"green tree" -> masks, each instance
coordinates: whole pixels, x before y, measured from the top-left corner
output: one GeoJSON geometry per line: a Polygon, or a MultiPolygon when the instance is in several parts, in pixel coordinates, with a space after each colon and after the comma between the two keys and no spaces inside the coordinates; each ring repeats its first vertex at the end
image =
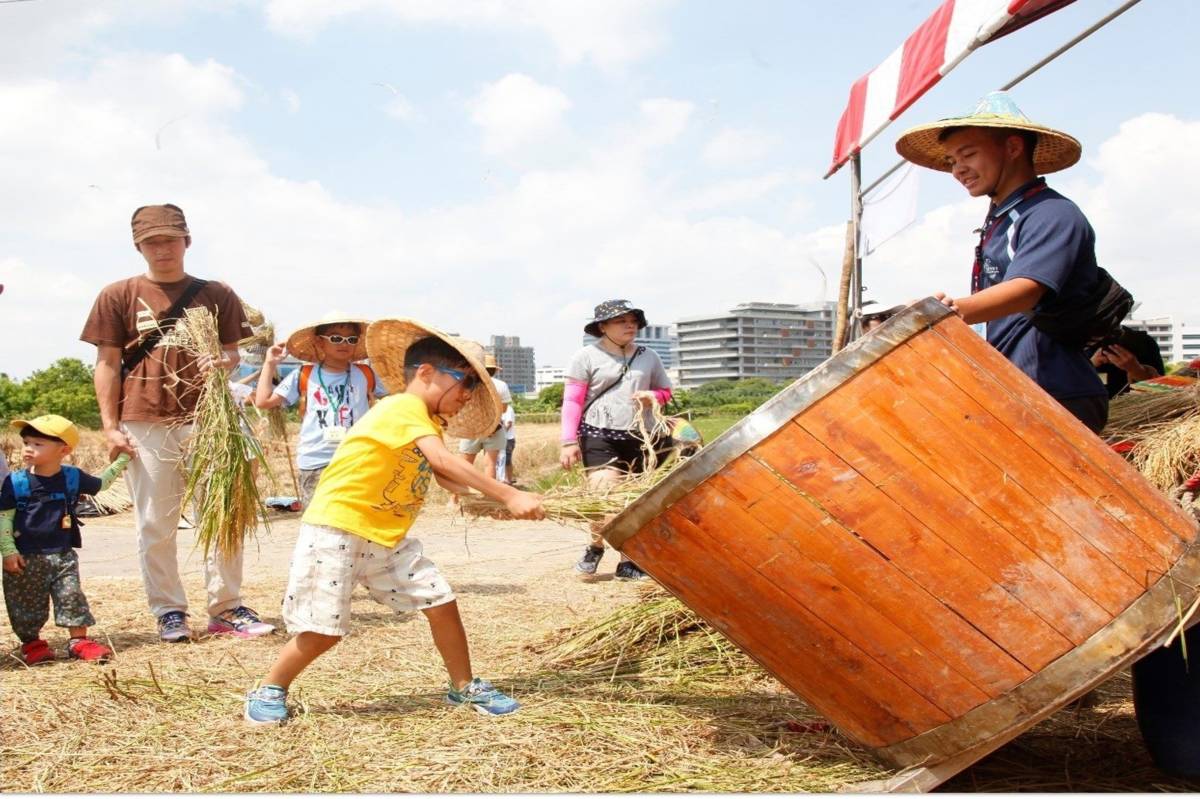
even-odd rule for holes
{"type": "Polygon", "coordinates": [[[537,403],[545,409],[549,411],[559,410],[562,404],[564,387],[563,383],[556,383],[544,387],[539,393],[537,399],[537,403]]]}
{"type": "MultiPolygon", "coordinates": [[[[6,416],[11,419],[16,413],[34,415],[53,413],[66,417],[81,427],[96,428],[100,427],[100,414],[94,391],[92,367],[75,358],[62,358],[46,369],[36,371],[20,384],[18,395],[13,407],[6,403],[3,407],[6,416]]],[[[0,402],[5,402],[5,393],[9,389],[0,380],[0,402]]]]}

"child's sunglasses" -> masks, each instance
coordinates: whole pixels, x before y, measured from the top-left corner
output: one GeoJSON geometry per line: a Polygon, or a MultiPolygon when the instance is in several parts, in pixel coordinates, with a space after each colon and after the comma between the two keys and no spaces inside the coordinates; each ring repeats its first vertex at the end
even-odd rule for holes
{"type": "Polygon", "coordinates": [[[463,390],[468,391],[472,391],[479,383],[479,376],[474,372],[465,372],[435,365],[434,368],[438,371],[452,377],[461,384],[463,390]]]}
{"type": "Polygon", "coordinates": [[[343,336],[338,334],[329,334],[331,335],[320,334],[321,337],[327,340],[332,344],[337,345],[344,344],[342,343],[353,345],[357,344],[360,338],[358,335],[343,336]]]}

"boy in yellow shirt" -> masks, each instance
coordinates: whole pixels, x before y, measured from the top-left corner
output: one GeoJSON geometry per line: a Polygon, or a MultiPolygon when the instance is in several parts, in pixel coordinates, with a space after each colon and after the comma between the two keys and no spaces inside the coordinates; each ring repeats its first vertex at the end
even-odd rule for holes
{"type": "Polygon", "coordinates": [[[482,348],[411,320],[387,319],[372,323],[365,334],[371,363],[387,386],[396,392],[380,401],[350,429],[322,476],[305,514],[293,556],[283,608],[284,621],[293,635],[258,688],[247,694],[243,718],[254,724],[280,724],[287,719],[286,695],[291,682],[309,665],[350,631],[351,594],[356,584],[363,583],[374,600],[402,613],[420,609],[429,620],[432,637],[451,677],[446,701],[497,716],[517,710],[517,702],[472,674],[468,645],[454,595],[435,565],[423,556],[420,542],[405,536],[418,515],[431,479],[457,494],[472,487],[505,504],[514,518],[544,519],[540,496],[515,489],[479,472],[447,450],[442,439],[443,429],[460,438],[478,438],[497,426],[501,403],[482,363],[482,348]]]}

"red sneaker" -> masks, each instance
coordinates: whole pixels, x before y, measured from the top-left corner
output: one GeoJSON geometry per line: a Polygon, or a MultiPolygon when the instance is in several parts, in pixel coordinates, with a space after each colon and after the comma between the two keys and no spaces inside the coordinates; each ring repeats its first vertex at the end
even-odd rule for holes
{"type": "Polygon", "coordinates": [[[72,639],[67,648],[67,652],[70,658],[99,663],[107,662],[112,657],[112,651],[106,646],[90,638],[72,639]]]}
{"type": "Polygon", "coordinates": [[[46,641],[42,639],[37,639],[21,646],[21,658],[28,666],[32,666],[52,662],[57,658],[46,641]]]}

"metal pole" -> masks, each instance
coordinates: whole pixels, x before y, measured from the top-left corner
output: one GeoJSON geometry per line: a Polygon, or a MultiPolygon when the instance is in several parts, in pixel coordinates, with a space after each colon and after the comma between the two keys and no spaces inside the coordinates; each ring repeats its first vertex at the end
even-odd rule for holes
{"type": "Polygon", "coordinates": [[[861,334],[861,309],[863,288],[862,283],[862,259],[861,244],[862,234],[861,227],[863,211],[861,184],[861,152],[857,152],[852,156],[850,174],[852,210],[853,240],[853,277],[851,282],[846,341],[855,341],[861,334]]]}
{"type": "MultiPolygon", "coordinates": [[[[1125,12],[1142,0],[1129,0],[1109,14],[1036,63],[1002,86],[1001,90],[1008,91],[1023,81],[1125,12]]],[[[861,194],[866,195],[876,188],[885,180],[906,163],[903,158],[862,190],[861,194]]]]}

